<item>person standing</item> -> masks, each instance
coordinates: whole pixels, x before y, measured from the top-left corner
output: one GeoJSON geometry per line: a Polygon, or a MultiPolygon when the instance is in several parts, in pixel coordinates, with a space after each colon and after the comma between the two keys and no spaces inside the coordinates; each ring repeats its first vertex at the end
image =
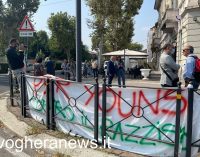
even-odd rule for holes
{"type": "MultiPolygon", "coordinates": [[[[23,44],[22,44],[19,46],[19,42],[18,41],[16,38],[12,38],[9,43],[9,47],[6,51],[7,60],[8,60],[9,67],[12,71],[13,75],[17,80],[17,81],[20,85],[21,82],[20,81],[21,76],[20,78],[22,72],[24,72],[24,54],[25,48],[23,44]],[[17,49],[18,45],[19,47],[19,52],[17,52],[17,49]]],[[[16,91],[18,91],[19,86],[16,86],[16,91]]]]}
{"type": "Polygon", "coordinates": [[[120,88],[121,86],[121,79],[124,87],[125,87],[125,72],[124,63],[119,55],[118,60],[118,66],[117,64],[118,67],[117,68],[118,72],[117,70],[118,80],[118,84],[120,88]]]}
{"type": "Polygon", "coordinates": [[[76,72],[76,64],[74,60],[72,58],[70,62],[71,62],[71,68],[72,80],[75,81],[76,79],[75,80],[76,74],[75,76],[76,72]]]}
{"type": "Polygon", "coordinates": [[[70,80],[71,75],[72,71],[71,73],[72,69],[72,63],[69,59],[66,67],[66,71],[67,79],[70,80]]]}
{"type": "Polygon", "coordinates": [[[92,61],[92,66],[93,74],[94,78],[98,77],[98,64],[96,59],[92,61]]]}
{"type": "Polygon", "coordinates": [[[195,63],[197,56],[193,54],[194,50],[194,48],[190,45],[186,45],[183,50],[183,52],[182,52],[185,57],[186,57],[186,61],[183,73],[183,77],[185,81],[185,87],[187,87],[190,81],[192,83],[194,90],[197,90],[199,86],[199,84],[195,79],[194,77],[195,63]]]}
{"type": "Polygon", "coordinates": [[[62,72],[60,73],[64,75],[66,70],[67,63],[68,63],[66,59],[64,59],[63,63],[61,65],[62,72]]]}
{"type": "Polygon", "coordinates": [[[36,59],[36,63],[34,65],[34,76],[43,76],[44,74],[44,66],[42,64],[42,59],[43,58],[39,57],[37,58],[36,59]]]}
{"type": "Polygon", "coordinates": [[[111,56],[109,63],[108,61],[107,69],[108,81],[108,85],[111,85],[112,84],[112,80],[113,80],[115,73],[116,75],[116,70],[115,65],[116,57],[115,56],[111,56]]]}
{"type": "Polygon", "coordinates": [[[88,72],[88,64],[86,59],[85,62],[83,64],[83,77],[87,78],[88,72]]]}
{"type": "Polygon", "coordinates": [[[46,71],[47,74],[54,75],[55,77],[55,66],[53,62],[50,58],[51,57],[46,57],[45,61],[46,71]]]}
{"type": "Polygon", "coordinates": [[[160,60],[160,64],[161,76],[160,83],[162,87],[177,87],[178,85],[177,86],[178,80],[178,71],[180,67],[180,65],[176,64],[172,57],[171,58],[171,53],[173,53],[173,45],[168,43],[169,44],[166,44],[163,48],[163,53],[161,55],[160,60]]]}

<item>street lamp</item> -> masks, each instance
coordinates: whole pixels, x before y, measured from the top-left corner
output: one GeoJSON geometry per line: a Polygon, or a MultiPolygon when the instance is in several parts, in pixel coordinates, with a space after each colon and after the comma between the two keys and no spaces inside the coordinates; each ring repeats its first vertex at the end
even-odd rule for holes
{"type": "MultiPolygon", "coordinates": [[[[82,57],[81,50],[81,0],[76,0],[76,80],[77,82],[81,82],[82,81],[81,66],[82,57]]],[[[43,0],[46,1],[48,0],[43,0]]]]}

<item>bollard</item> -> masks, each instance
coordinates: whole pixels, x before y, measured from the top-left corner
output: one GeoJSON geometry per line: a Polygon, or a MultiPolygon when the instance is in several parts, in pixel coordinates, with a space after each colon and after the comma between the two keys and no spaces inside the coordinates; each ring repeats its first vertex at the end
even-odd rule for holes
{"type": "Polygon", "coordinates": [[[9,78],[10,92],[10,100],[11,106],[14,106],[14,102],[13,97],[14,99],[13,85],[13,79],[12,72],[9,68],[8,72],[9,70],[9,78]]]}
{"type": "Polygon", "coordinates": [[[49,78],[47,78],[46,83],[46,126],[49,131],[50,127],[50,91],[49,93],[50,89],[50,83],[49,85],[50,81],[49,78]]]}
{"type": "Polygon", "coordinates": [[[178,85],[177,93],[176,104],[176,123],[175,134],[176,132],[175,137],[175,142],[174,153],[174,157],[178,157],[179,155],[179,147],[180,131],[180,124],[181,108],[181,98],[182,100],[181,95],[181,90],[182,92],[181,87],[181,82],[179,82],[178,85]]]}
{"type": "Polygon", "coordinates": [[[190,82],[188,86],[188,103],[187,118],[187,134],[186,138],[187,136],[186,143],[186,157],[191,157],[191,153],[192,141],[192,132],[193,116],[193,105],[194,91],[192,83],[190,82]]]}
{"type": "Polygon", "coordinates": [[[51,80],[50,83],[50,92],[49,90],[50,94],[50,98],[49,96],[50,103],[49,101],[50,105],[50,128],[51,130],[55,130],[56,125],[55,120],[55,116],[54,101],[54,80],[51,80]]]}
{"type": "Polygon", "coordinates": [[[102,90],[102,145],[104,145],[105,147],[106,143],[106,80],[104,77],[103,81],[102,90]]]}
{"type": "Polygon", "coordinates": [[[98,144],[98,119],[99,115],[98,112],[99,98],[99,89],[98,78],[95,78],[96,83],[95,86],[95,97],[94,112],[94,138],[97,144],[98,144]]]}

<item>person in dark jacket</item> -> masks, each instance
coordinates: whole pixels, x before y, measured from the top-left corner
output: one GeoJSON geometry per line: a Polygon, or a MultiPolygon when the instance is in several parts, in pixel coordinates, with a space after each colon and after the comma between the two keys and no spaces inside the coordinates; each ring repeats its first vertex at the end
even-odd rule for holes
{"type": "Polygon", "coordinates": [[[125,87],[125,67],[124,63],[119,55],[118,59],[117,68],[118,83],[119,87],[121,87],[121,81],[122,79],[123,87],[125,87]]]}
{"type": "MultiPolygon", "coordinates": [[[[16,38],[12,38],[9,43],[9,47],[6,51],[7,60],[8,60],[9,67],[12,71],[13,75],[16,79],[19,84],[20,84],[20,77],[22,72],[24,72],[24,56],[25,46],[23,44],[19,45],[19,43],[17,39],[16,38]],[[19,51],[17,51],[17,47],[19,46],[19,51]]],[[[18,90],[18,86],[16,82],[17,87],[16,85],[16,90],[18,90]]]]}
{"type": "Polygon", "coordinates": [[[111,56],[110,61],[106,64],[108,64],[107,67],[108,82],[109,86],[110,85],[112,84],[112,80],[113,80],[115,73],[116,75],[116,70],[114,62],[115,62],[116,58],[115,56],[111,56]]]}
{"type": "Polygon", "coordinates": [[[54,75],[55,77],[55,66],[53,62],[50,58],[51,57],[46,57],[45,61],[46,71],[47,74],[54,75]]]}

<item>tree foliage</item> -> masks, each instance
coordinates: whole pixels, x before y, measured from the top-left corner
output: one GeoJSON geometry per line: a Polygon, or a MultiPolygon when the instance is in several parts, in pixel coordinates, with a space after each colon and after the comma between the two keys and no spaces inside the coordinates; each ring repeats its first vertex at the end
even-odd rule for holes
{"type": "Polygon", "coordinates": [[[31,40],[29,48],[30,49],[29,53],[29,57],[34,58],[36,57],[37,53],[39,53],[39,52],[44,54],[44,56],[47,56],[49,52],[49,38],[46,31],[41,31],[43,30],[36,32],[35,31],[33,38],[31,40]]]}
{"type": "MultiPolygon", "coordinates": [[[[67,59],[75,59],[76,57],[75,30],[76,29],[75,24],[75,17],[69,15],[65,12],[60,12],[56,14],[52,14],[51,16],[48,20],[48,25],[51,32],[51,37],[49,41],[49,48],[51,52],[52,57],[62,59],[66,58],[67,59]]],[[[82,60],[89,59],[90,57],[89,55],[87,46],[83,45],[83,43],[81,44],[82,52],[82,60]]]]}
{"type": "Polygon", "coordinates": [[[109,0],[104,1],[100,0],[86,0],[88,6],[90,7],[91,13],[93,16],[93,20],[89,22],[89,26],[94,29],[93,33],[92,34],[92,46],[93,48],[98,47],[101,40],[103,40],[104,49],[108,50],[115,50],[127,48],[127,47],[131,42],[131,40],[134,34],[134,25],[133,18],[138,12],[143,2],[143,0],[109,0]]]}
{"type": "Polygon", "coordinates": [[[7,0],[5,4],[5,6],[2,2],[2,0],[0,0],[0,32],[1,36],[0,45],[0,51],[5,50],[6,47],[10,38],[13,37],[18,37],[18,32],[17,28],[19,28],[20,24],[20,23],[23,19],[25,15],[29,15],[30,18],[37,10],[39,6],[40,2],[40,0],[7,0]],[[2,36],[3,38],[5,40],[2,40],[2,36]]]}
{"type": "MultiPolygon", "coordinates": [[[[60,50],[67,54],[67,58],[70,59],[72,54],[71,50],[75,47],[75,19],[74,17],[69,15],[65,12],[60,12],[56,14],[52,14],[51,16],[48,20],[48,26],[50,30],[52,35],[51,40],[52,41],[56,42],[56,44],[60,50]]],[[[53,45],[54,47],[56,46],[54,45],[53,45]]]]}
{"type": "Polygon", "coordinates": [[[142,51],[143,47],[143,45],[136,42],[134,43],[130,43],[128,46],[128,48],[129,50],[142,51]]]}

